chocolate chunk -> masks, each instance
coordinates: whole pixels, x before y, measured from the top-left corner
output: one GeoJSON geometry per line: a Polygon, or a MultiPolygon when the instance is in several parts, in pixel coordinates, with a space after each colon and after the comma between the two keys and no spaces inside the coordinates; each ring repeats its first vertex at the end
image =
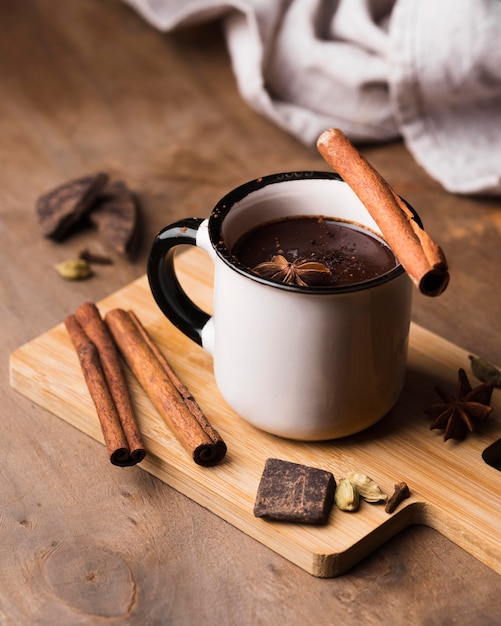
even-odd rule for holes
{"type": "Polygon", "coordinates": [[[36,205],[37,212],[43,236],[57,240],[62,240],[71,228],[89,212],[108,179],[107,175],[103,173],[99,173],[73,180],[57,187],[39,198],[36,205]]]}
{"type": "Polygon", "coordinates": [[[90,214],[90,221],[97,226],[99,236],[119,252],[131,257],[135,255],[139,241],[139,216],[138,205],[134,194],[123,182],[117,181],[107,185],[98,199],[90,214]]]}
{"type": "Polygon", "coordinates": [[[322,524],[326,523],[334,502],[334,495],[336,483],[333,474],[327,471],[277,459],[270,458],[266,461],[265,466],[260,482],[254,507],[254,516],[283,521],[316,524],[322,524]]]}

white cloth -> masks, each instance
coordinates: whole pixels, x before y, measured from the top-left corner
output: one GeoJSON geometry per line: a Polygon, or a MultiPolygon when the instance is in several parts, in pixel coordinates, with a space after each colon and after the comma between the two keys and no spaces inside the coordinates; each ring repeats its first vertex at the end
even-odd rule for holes
{"type": "Polygon", "coordinates": [[[448,191],[467,194],[501,194],[501,0],[308,0],[123,0],[133,7],[150,23],[164,32],[215,19],[222,19],[227,44],[240,95],[250,106],[309,145],[313,145],[323,130],[337,126],[354,142],[387,141],[401,136],[417,162],[448,191]]]}

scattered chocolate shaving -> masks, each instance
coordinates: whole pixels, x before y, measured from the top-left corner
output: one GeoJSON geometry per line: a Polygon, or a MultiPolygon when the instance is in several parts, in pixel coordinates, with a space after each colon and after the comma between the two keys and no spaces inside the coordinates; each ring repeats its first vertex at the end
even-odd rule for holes
{"type": "Polygon", "coordinates": [[[59,186],[40,197],[37,202],[36,207],[40,225],[43,236],[60,241],[66,236],[71,227],[78,223],[92,208],[97,197],[109,179],[106,173],[98,173],[69,181],[59,186]]]}
{"type": "Polygon", "coordinates": [[[89,264],[106,265],[112,264],[113,262],[111,258],[107,256],[92,252],[89,248],[85,248],[80,251],[79,255],[79,259],[83,260],[89,263],[89,264]]]}
{"type": "Polygon", "coordinates": [[[258,517],[282,521],[315,524],[325,524],[333,507],[336,484],[334,477],[331,472],[277,459],[271,458],[266,461],[259,485],[254,507],[254,515],[258,517]]]}
{"type": "Polygon", "coordinates": [[[139,215],[138,204],[134,194],[122,181],[115,181],[107,185],[98,199],[90,214],[90,220],[97,227],[99,236],[116,250],[132,258],[137,251],[139,240],[139,215]]]}

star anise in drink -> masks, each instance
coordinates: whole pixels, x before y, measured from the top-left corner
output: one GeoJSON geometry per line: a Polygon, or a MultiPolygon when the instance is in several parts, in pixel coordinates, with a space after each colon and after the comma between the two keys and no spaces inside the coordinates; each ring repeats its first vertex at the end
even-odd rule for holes
{"type": "Polygon", "coordinates": [[[298,259],[293,261],[289,261],[282,255],[274,255],[270,261],[261,263],[254,267],[253,271],[266,278],[291,285],[308,286],[322,285],[328,283],[332,276],[330,270],[323,264],[319,262],[305,259],[298,259]]]}
{"type": "Polygon", "coordinates": [[[444,429],[444,441],[451,439],[463,440],[469,432],[473,432],[477,422],[484,421],[492,411],[490,404],[494,385],[490,382],[484,383],[472,389],[464,368],[459,368],[458,373],[457,395],[453,396],[447,392],[437,388],[436,391],[443,401],[428,408],[424,411],[434,419],[429,429],[444,429]]]}

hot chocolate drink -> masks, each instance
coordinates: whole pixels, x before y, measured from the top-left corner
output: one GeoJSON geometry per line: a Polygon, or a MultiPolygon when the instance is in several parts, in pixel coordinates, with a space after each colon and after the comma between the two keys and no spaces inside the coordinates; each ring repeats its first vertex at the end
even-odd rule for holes
{"type": "Polygon", "coordinates": [[[394,269],[398,263],[393,253],[386,243],[375,234],[356,224],[332,219],[320,216],[295,216],[264,223],[244,234],[232,248],[232,254],[245,266],[273,280],[295,284],[342,286],[359,284],[378,277],[394,269]],[[295,280],[296,274],[300,275],[299,281],[295,280]]]}

